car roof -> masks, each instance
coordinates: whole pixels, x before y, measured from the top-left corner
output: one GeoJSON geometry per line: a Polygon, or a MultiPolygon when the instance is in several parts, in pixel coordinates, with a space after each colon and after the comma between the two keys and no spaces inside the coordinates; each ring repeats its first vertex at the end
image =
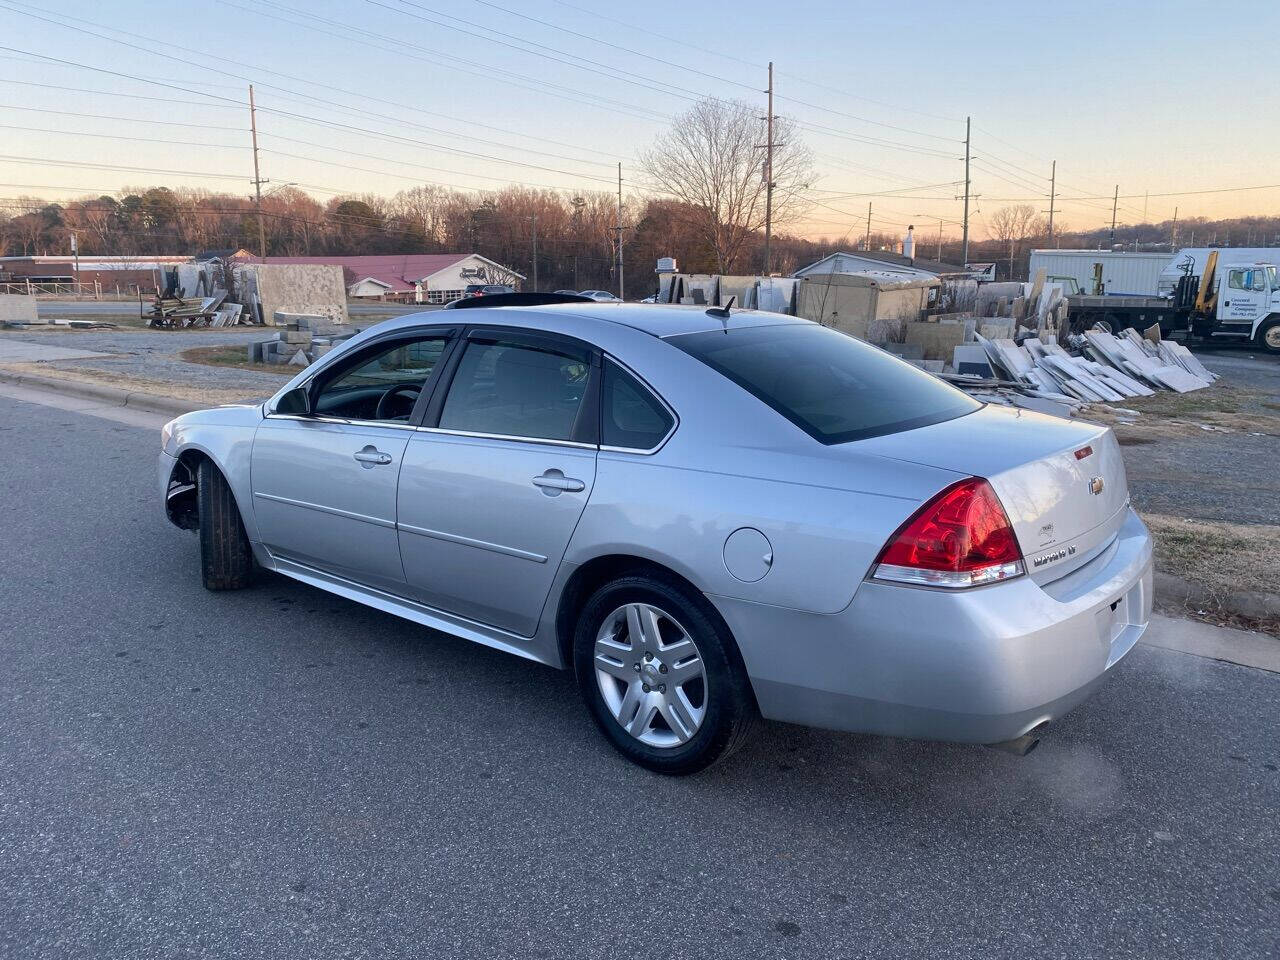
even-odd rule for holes
{"type": "MultiPolygon", "coordinates": [[[[708,307],[669,304],[609,303],[596,302],[524,307],[494,307],[493,312],[503,316],[504,323],[519,324],[521,316],[546,315],[587,319],[623,325],[660,338],[725,328],[725,319],[708,313],[708,307]]],[[[810,322],[793,316],[752,310],[731,310],[727,325],[732,328],[810,322]]],[[[478,311],[472,311],[479,323],[478,311]]]]}
{"type": "Polygon", "coordinates": [[[709,312],[706,306],[630,303],[618,301],[553,304],[540,306],[496,306],[467,309],[460,318],[452,309],[445,315],[438,311],[405,315],[385,322],[388,326],[405,327],[453,322],[472,324],[494,323],[504,326],[539,326],[538,317],[561,318],[620,325],[660,338],[707,331],[790,324],[804,325],[812,322],[784,314],[734,308],[727,319],[709,312]]]}

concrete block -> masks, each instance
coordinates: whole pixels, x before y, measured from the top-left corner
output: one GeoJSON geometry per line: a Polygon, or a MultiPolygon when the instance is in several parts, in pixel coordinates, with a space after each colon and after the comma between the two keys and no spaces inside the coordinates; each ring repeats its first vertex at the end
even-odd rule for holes
{"type": "Polygon", "coordinates": [[[963,323],[944,324],[928,322],[908,322],[905,328],[905,342],[909,344],[918,344],[922,350],[922,359],[948,361],[952,359],[955,347],[965,342],[966,329],[963,323]]]}
{"type": "Polygon", "coordinates": [[[310,362],[306,354],[303,350],[299,350],[287,361],[289,365],[303,367],[307,366],[310,362]]]}
{"type": "Polygon", "coordinates": [[[956,374],[973,374],[984,377],[992,377],[993,373],[989,359],[984,348],[976,344],[962,344],[955,347],[953,357],[953,364],[956,374]]]}
{"type": "Polygon", "coordinates": [[[313,339],[311,331],[303,330],[285,329],[280,332],[279,338],[282,343],[294,345],[310,345],[313,339]]]}
{"type": "Polygon", "coordinates": [[[276,324],[276,313],[327,317],[331,322],[344,324],[349,322],[342,268],[334,265],[302,264],[245,264],[240,269],[244,272],[252,272],[263,319],[266,323],[276,324]]]}
{"type": "Polygon", "coordinates": [[[263,362],[264,350],[264,342],[254,342],[247,345],[247,359],[249,363],[263,362]]]}
{"type": "Polygon", "coordinates": [[[313,344],[310,353],[313,362],[319,359],[333,349],[332,345],[326,344],[313,344]]]}
{"type": "Polygon", "coordinates": [[[36,298],[32,296],[16,294],[2,294],[0,298],[0,322],[14,322],[33,323],[38,319],[36,298]]]}

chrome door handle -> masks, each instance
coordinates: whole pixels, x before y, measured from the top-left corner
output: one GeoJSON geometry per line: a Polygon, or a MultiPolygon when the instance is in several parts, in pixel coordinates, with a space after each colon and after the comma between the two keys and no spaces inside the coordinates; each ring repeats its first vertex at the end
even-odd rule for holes
{"type": "Polygon", "coordinates": [[[551,469],[532,479],[533,484],[543,489],[543,492],[551,496],[555,496],[562,492],[579,492],[585,489],[585,483],[579,479],[567,477],[558,469],[551,469]]]}
{"type": "Polygon", "coordinates": [[[387,465],[391,463],[393,458],[390,454],[379,451],[374,446],[367,446],[353,454],[354,459],[364,465],[370,466],[375,465],[387,465]]]}

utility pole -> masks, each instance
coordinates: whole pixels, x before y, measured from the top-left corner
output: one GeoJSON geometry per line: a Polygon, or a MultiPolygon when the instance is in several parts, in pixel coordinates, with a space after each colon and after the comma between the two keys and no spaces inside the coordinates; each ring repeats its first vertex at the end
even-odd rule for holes
{"type": "Polygon", "coordinates": [[[943,217],[939,217],[939,228],[936,259],[940,264],[942,255],[943,217]]]}
{"type": "Polygon", "coordinates": [[[772,159],[774,147],[773,126],[774,122],[773,103],[773,61],[768,63],[768,80],[767,97],[765,183],[766,199],[764,253],[764,276],[771,276],[771,237],[772,215],[772,195],[774,187],[772,159]]]}
{"type": "Polygon", "coordinates": [[[1176,253],[1177,247],[1177,229],[1178,207],[1175,205],[1175,210],[1173,215],[1171,237],[1171,250],[1176,253]]]}
{"type": "Polygon", "coordinates": [[[872,203],[868,202],[868,209],[865,241],[864,242],[864,251],[869,251],[870,249],[871,226],[872,212],[872,203]]]}
{"type": "Polygon", "coordinates": [[[532,226],[532,271],[533,291],[537,292],[539,288],[538,277],[537,229],[538,218],[536,214],[530,218],[532,226]]]}
{"type": "Polygon", "coordinates": [[[259,239],[259,256],[265,258],[267,253],[264,222],[262,208],[262,197],[261,186],[265,181],[260,177],[259,158],[259,153],[256,128],[256,112],[253,85],[249,84],[249,101],[254,170],[255,201],[259,239]]]}
{"type": "Polygon", "coordinates": [[[77,233],[73,232],[70,235],[71,250],[74,258],[74,272],[75,288],[74,292],[77,297],[80,292],[80,274],[77,233]]]}
{"type": "Polygon", "coordinates": [[[1049,201],[1047,239],[1047,243],[1052,244],[1054,240],[1054,220],[1056,193],[1056,159],[1052,161],[1051,170],[1051,189],[1049,201]]]}
{"type": "Polygon", "coordinates": [[[617,261],[618,295],[620,299],[625,299],[623,241],[623,228],[622,221],[623,215],[622,192],[622,166],[620,161],[618,167],[616,235],[617,261]]]}
{"type": "Polygon", "coordinates": [[[971,117],[966,117],[964,192],[964,205],[962,235],[962,266],[967,267],[969,258],[969,217],[970,195],[970,173],[971,117]]]}
{"type": "Polygon", "coordinates": [[[1114,246],[1115,240],[1116,220],[1118,201],[1118,183],[1113,194],[1113,214],[1111,223],[1110,238],[1110,245],[1114,246]]]}
{"type": "Polygon", "coordinates": [[[579,258],[582,242],[582,209],[586,206],[586,201],[581,195],[575,194],[571,201],[574,210],[573,219],[575,249],[574,258],[574,289],[580,291],[579,258]]]}

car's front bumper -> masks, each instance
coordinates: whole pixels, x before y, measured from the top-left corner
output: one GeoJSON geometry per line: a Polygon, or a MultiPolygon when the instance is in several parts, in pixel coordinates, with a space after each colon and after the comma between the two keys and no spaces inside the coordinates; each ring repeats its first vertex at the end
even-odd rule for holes
{"type": "Polygon", "coordinates": [[[1152,553],[1149,533],[1131,510],[1113,543],[1079,570],[1043,588],[1027,576],[981,588],[953,591],[868,581],[861,585],[848,609],[829,616],[711,596],[738,641],[762,714],[767,718],[843,730],[932,739],[987,743],[1014,739],[1045,722],[1059,718],[1089,696],[1140,637],[1150,618],[1152,603],[1152,553]]]}
{"type": "Polygon", "coordinates": [[[159,454],[157,469],[157,477],[160,509],[166,520],[170,520],[168,509],[168,496],[169,484],[178,462],[176,458],[161,450],[159,454]]]}

